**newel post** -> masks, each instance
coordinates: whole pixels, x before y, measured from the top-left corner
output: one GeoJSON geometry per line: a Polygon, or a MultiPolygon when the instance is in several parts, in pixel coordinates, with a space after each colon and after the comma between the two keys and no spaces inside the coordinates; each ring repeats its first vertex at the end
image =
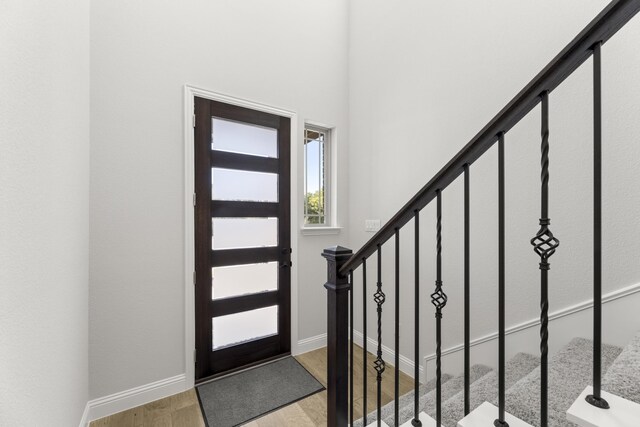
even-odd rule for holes
{"type": "Polygon", "coordinates": [[[340,274],[340,269],[352,255],[352,250],[339,246],[324,249],[322,256],[327,259],[327,282],[324,286],[327,290],[327,361],[328,365],[327,374],[327,427],[346,427],[348,423],[348,336],[349,332],[348,315],[349,306],[348,302],[350,286],[347,275],[340,274]]]}

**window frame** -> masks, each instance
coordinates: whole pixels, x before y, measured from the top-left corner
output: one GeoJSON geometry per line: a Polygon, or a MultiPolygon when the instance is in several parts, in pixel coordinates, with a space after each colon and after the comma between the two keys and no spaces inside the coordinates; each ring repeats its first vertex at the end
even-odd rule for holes
{"type": "Polygon", "coordinates": [[[302,212],[302,229],[313,230],[335,228],[332,207],[333,188],[332,187],[331,176],[333,164],[331,155],[333,146],[334,128],[309,122],[305,122],[303,132],[303,171],[302,212]],[[323,188],[324,222],[316,224],[306,222],[308,217],[306,210],[307,206],[306,202],[308,169],[307,162],[307,152],[306,148],[307,140],[307,130],[318,132],[324,134],[323,147],[323,188]]]}

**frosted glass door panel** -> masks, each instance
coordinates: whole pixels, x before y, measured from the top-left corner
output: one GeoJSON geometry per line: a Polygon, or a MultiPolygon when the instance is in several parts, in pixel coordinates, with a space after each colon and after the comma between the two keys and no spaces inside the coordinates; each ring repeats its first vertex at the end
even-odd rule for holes
{"type": "Polygon", "coordinates": [[[212,240],[212,249],[225,249],[278,246],[278,218],[212,218],[213,235],[212,240]]]}
{"type": "Polygon", "coordinates": [[[217,350],[223,348],[278,334],[278,305],[218,317],[212,318],[213,334],[213,350],[217,350]]]}
{"type": "Polygon", "coordinates": [[[216,168],[212,168],[212,200],[242,201],[278,202],[278,174],[216,168]]]}
{"type": "Polygon", "coordinates": [[[216,118],[212,118],[212,149],[216,150],[266,157],[278,158],[277,129],[269,128],[243,123],[216,118]]]}
{"type": "Polygon", "coordinates": [[[217,267],[212,269],[212,299],[219,299],[257,293],[277,290],[278,284],[278,262],[270,262],[268,263],[263,263],[234,266],[217,267]]]}

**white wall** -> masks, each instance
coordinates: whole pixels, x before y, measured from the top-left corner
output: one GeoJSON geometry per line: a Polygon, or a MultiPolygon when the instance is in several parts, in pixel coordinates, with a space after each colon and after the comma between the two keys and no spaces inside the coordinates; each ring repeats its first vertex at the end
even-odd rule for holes
{"type": "MultiPolygon", "coordinates": [[[[364,232],[364,219],[379,218],[386,221],[465,144],[609,2],[605,1],[540,1],[514,2],[506,0],[446,2],[406,1],[400,8],[393,2],[378,0],[353,0],[350,9],[350,58],[349,231],[351,247],[358,248],[372,235],[364,232]]],[[[640,34],[640,17],[636,18],[603,48],[604,102],[604,291],[608,292],[640,282],[640,223],[636,220],[640,207],[640,123],[637,119],[640,109],[640,55],[636,47],[640,34]]],[[[592,103],[591,65],[590,61],[550,96],[551,126],[550,212],[553,231],[562,244],[551,260],[550,284],[551,312],[591,298],[592,190],[592,103]]],[[[506,135],[507,295],[507,325],[514,325],[539,315],[539,261],[528,242],[538,229],[539,207],[539,107],[506,135]]],[[[495,147],[471,167],[471,237],[472,337],[480,337],[497,329],[497,157],[495,147]]],[[[444,348],[462,342],[462,182],[455,182],[444,193],[444,285],[450,301],[444,311],[444,348]]],[[[434,287],[435,203],[422,211],[422,355],[434,352],[432,309],[428,295],[434,287]]],[[[401,233],[404,284],[401,345],[403,355],[413,355],[412,253],[413,227],[411,223],[401,233]]],[[[383,341],[393,346],[393,242],[383,247],[387,304],[383,341]]],[[[369,264],[369,292],[375,284],[375,260],[369,264]]],[[[572,333],[589,337],[591,327],[587,324],[572,333]]],[[[371,303],[369,331],[373,331],[375,316],[371,303]]]]}
{"type": "MultiPolygon", "coordinates": [[[[183,203],[184,199],[183,136],[183,84],[189,85],[297,112],[300,128],[306,119],[339,127],[339,160],[345,159],[347,128],[347,54],[346,3],[340,0],[280,1],[237,0],[164,2],[92,1],[91,6],[91,198],[90,253],[90,396],[94,398],[125,390],[185,372],[184,321],[183,203]]],[[[319,254],[323,248],[347,239],[345,234],[337,236],[299,236],[299,339],[313,337],[326,331],[325,264],[319,254]]],[[[347,213],[346,190],[339,194],[340,223],[345,223],[347,213]]],[[[338,164],[339,179],[346,182],[346,161],[338,164]]],[[[298,158],[299,167],[293,173],[301,176],[302,158],[298,158]]],[[[301,128],[296,140],[301,141],[301,128]]]]}
{"type": "Polygon", "coordinates": [[[0,129],[0,426],[78,426],[88,398],[87,302],[88,298],[89,58],[89,7],[87,2],[76,0],[31,1],[33,0],[0,1],[0,129]]]}

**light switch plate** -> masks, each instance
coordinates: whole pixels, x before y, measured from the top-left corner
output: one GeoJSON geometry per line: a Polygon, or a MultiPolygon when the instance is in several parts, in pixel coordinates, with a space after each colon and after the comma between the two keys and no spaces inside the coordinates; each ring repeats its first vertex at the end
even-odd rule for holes
{"type": "Polygon", "coordinates": [[[381,226],[381,221],[378,219],[368,219],[366,220],[365,221],[365,231],[368,232],[376,232],[380,230],[381,226]]]}

